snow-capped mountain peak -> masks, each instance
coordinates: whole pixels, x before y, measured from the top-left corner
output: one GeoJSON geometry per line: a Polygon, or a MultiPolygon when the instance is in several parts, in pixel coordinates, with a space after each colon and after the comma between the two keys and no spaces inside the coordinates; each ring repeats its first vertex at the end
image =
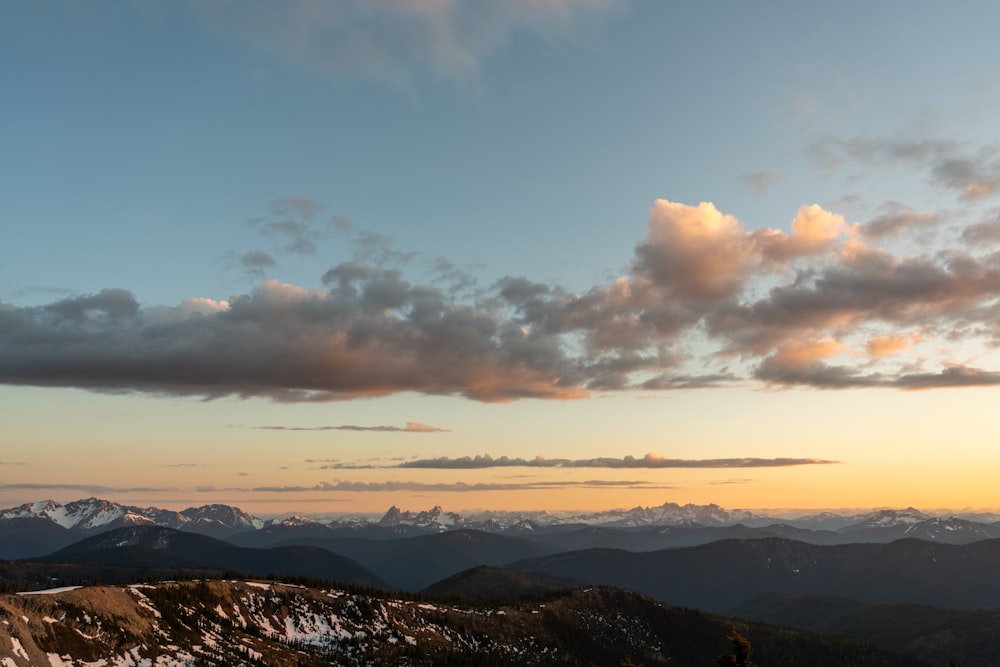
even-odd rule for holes
{"type": "Polygon", "coordinates": [[[857,527],[887,527],[916,524],[929,519],[933,517],[911,507],[901,510],[886,509],[877,511],[862,517],[857,527]]]}
{"type": "Polygon", "coordinates": [[[157,525],[178,529],[191,529],[204,524],[223,526],[231,530],[251,530],[263,526],[263,521],[236,508],[223,505],[209,505],[177,512],[152,507],[144,508],[119,504],[111,501],[91,497],[63,504],[49,500],[25,504],[10,509],[0,510],[0,520],[27,519],[45,519],[69,530],[84,532],[102,531],[121,526],[136,525],[157,525]]]}

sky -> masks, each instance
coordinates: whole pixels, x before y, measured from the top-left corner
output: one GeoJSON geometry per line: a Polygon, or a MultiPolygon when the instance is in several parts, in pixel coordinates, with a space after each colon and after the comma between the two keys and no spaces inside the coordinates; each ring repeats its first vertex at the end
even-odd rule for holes
{"type": "Polygon", "coordinates": [[[169,509],[223,502],[260,514],[379,514],[394,504],[404,509],[593,511],[677,502],[772,510],[901,507],[930,510],[997,509],[1000,315],[1000,51],[994,45],[1000,9],[994,2],[676,2],[607,0],[340,0],[79,3],[46,1],[0,4],[0,504],[95,497],[169,509]]]}

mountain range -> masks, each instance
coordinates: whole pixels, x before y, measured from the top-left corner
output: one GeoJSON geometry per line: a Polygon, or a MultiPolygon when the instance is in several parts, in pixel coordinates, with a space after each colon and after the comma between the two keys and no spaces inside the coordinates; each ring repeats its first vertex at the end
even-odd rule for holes
{"type": "Polygon", "coordinates": [[[638,551],[697,545],[728,538],[780,537],[815,544],[842,544],[856,542],[888,542],[906,537],[953,544],[963,544],[1000,537],[1000,517],[990,514],[933,515],[911,508],[842,515],[826,513],[790,518],[767,517],[744,510],[727,510],[716,505],[680,505],[668,502],[660,506],[590,513],[558,514],[547,512],[481,512],[470,515],[444,511],[440,506],[412,513],[393,506],[379,519],[351,517],[324,520],[296,515],[264,520],[227,505],[214,504],[177,511],[129,506],[94,497],[63,504],[47,500],[0,510],[0,558],[11,559],[45,555],[79,540],[83,536],[127,526],[152,525],[229,540],[242,546],[263,547],[314,540],[347,539],[383,540],[460,530],[473,530],[502,535],[528,537],[561,549],[614,547],[638,551]]]}
{"type": "MultiPolygon", "coordinates": [[[[956,655],[969,667],[994,664],[1000,657],[989,639],[1000,632],[1000,612],[977,611],[998,608],[1000,597],[1000,544],[994,522],[926,514],[910,508],[844,516],[829,514],[782,521],[706,506],[665,506],[589,515],[590,524],[575,516],[489,512],[466,517],[437,507],[415,513],[392,507],[382,518],[324,520],[299,516],[262,520],[231,507],[216,505],[176,512],[120,505],[101,499],[87,499],[64,505],[46,501],[0,511],[0,548],[21,555],[0,557],[0,592],[30,591],[65,585],[129,584],[191,578],[220,582],[250,577],[363,588],[368,596],[433,596],[482,606],[492,600],[558,596],[602,586],[646,596],[659,605],[675,605],[816,631],[851,635],[915,660],[943,664],[956,655]]],[[[102,653],[71,653],[92,663],[119,664],[102,653]]],[[[658,655],[650,644],[645,654],[658,655]]]]}

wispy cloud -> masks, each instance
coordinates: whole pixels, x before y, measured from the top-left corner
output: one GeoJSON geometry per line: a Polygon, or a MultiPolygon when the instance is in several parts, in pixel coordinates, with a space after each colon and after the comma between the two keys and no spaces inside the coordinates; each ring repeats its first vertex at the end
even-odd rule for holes
{"type": "Polygon", "coordinates": [[[265,430],[294,431],[361,431],[384,432],[417,433],[428,433],[451,432],[446,429],[410,421],[405,426],[377,425],[370,426],[352,425],[294,426],[267,425],[263,426],[239,426],[239,428],[247,428],[265,430]]]}
{"type": "Polygon", "coordinates": [[[151,493],[175,492],[179,490],[175,487],[126,487],[94,485],[69,482],[65,483],[43,483],[21,482],[19,483],[0,483],[0,490],[15,490],[59,491],[63,490],[76,491],[91,494],[151,493]]]}
{"type": "MultiPolygon", "coordinates": [[[[63,491],[97,495],[118,495],[132,493],[169,493],[173,496],[188,493],[186,502],[199,502],[197,496],[205,495],[216,497],[220,494],[229,494],[237,498],[250,494],[290,494],[312,492],[328,493],[383,492],[394,492],[398,491],[456,493],[490,491],[501,492],[535,490],[555,490],[567,488],[671,490],[677,487],[660,483],[641,480],[565,480],[502,482],[424,482],[400,480],[369,482],[346,480],[300,485],[225,486],[203,485],[190,488],[170,487],[138,487],[91,485],[71,482],[61,483],[33,483],[29,482],[0,484],[0,491],[63,491]]],[[[250,477],[247,472],[236,472],[237,477],[250,477]]]]}
{"type": "Polygon", "coordinates": [[[673,459],[649,453],[642,457],[626,456],[622,458],[604,457],[585,459],[549,459],[540,456],[528,459],[502,456],[495,458],[487,454],[454,458],[446,457],[408,461],[390,467],[444,469],[473,469],[511,467],[548,468],[598,468],[631,469],[692,468],[749,468],[831,464],[838,461],[809,458],[733,458],[711,459],[673,459]]]}
{"type": "Polygon", "coordinates": [[[941,221],[941,215],[933,211],[915,211],[895,202],[890,202],[883,206],[883,212],[868,221],[861,227],[865,236],[871,239],[881,239],[892,236],[901,235],[915,229],[928,228],[935,225],[941,221]]]}
{"type": "Polygon", "coordinates": [[[430,483],[409,481],[364,482],[343,480],[303,486],[267,486],[255,487],[249,491],[257,493],[341,492],[378,492],[397,491],[442,492],[513,491],[572,488],[610,488],[662,490],[676,488],[671,486],[639,480],[624,481],[614,480],[594,480],[576,481],[564,480],[529,482],[481,483],[447,482],[430,483]]]}
{"type": "Polygon", "coordinates": [[[780,181],[781,177],[779,173],[774,171],[759,171],[745,173],[740,176],[740,180],[748,187],[753,195],[757,197],[763,196],[772,186],[780,181]]]}
{"type": "Polygon", "coordinates": [[[979,244],[988,244],[993,245],[1000,244],[1000,211],[991,211],[989,217],[977,223],[967,226],[962,233],[962,239],[968,243],[979,244]]]}
{"type": "Polygon", "coordinates": [[[268,271],[274,270],[277,266],[277,262],[270,254],[260,250],[251,250],[238,255],[232,253],[229,257],[230,263],[239,267],[247,277],[254,281],[263,279],[268,271]]]}
{"type": "Polygon", "coordinates": [[[849,138],[827,137],[815,140],[808,150],[815,161],[825,167],[834,168],[853,162],[879,166],[896,163],[923,169],[933,184],[958,196],[963,200],[973,202],[1000,195],[1000,147],[985,146],[972,150],[965,144],[956,141],[933,139],[912,140],[903,138],[862,136],[849,138]]]}
{"type": "Polygon", "coordinates": [[[501,49],[518,32],[550,39],[571,38],[587,21],[606,16],[610,10],[625,4],[619,0],[557,0],[535,1],[485,0],[450,2],[402,2],[378,0],[343,0],[336,2],[296,0],[278,5],[262,0],[243,0],[239,2],[191,3],[182,6],[192,9],[208,29],[217,32],[227,40],[237,40],[251,50],[269,55],[280,63],[331,77],[363,77],[406,88],[415,77],[429,75],[437,78],[465,80],[476,76],[484,59],[501,49]]]}
{"type": "MultiPolygon", "coordinates": [[[[331,230],[343,228],[346,219],[342,216],[334,216],[329,219],[316,220],[323,209],[323,205],[307,197],[301,196],[291,196],[272,201],[268,216],[252,219],[247,222],[265,235],[277,240],[282,251],[298,255],[315,255],[317,251],[317,243],[328,236],[331,230]]],[[[261,251],[251,251],[239,256],[240,262],[248,272],[257,273],[274,267],[276,263],[270,255],[261,251]]]]}

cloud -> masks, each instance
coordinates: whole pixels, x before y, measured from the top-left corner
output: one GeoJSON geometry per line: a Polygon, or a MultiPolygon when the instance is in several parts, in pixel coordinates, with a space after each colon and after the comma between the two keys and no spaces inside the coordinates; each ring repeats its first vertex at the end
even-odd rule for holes
{"type": "Polygon", "coordinates": [[[37,491],[66,490],[79,491],[90,494],[148,493],[173,492],[179,490],[175,487],[118,487],[72,483],[36,483],[24,482],[22,483],[0,483],[0,490],[20,490],[37,491]]]}
{"type": "Polygon", "coordinates": [[[741,174],[740,179],[750,190],[755,197],[760,197],[767,193],[771,186],[781,181],[780,173],[773,171],[758,171],[741,174]]]}
{"type": "Polygon", "coordinates": [[[906,389],[916,390],[925,389],[994,386],[1000,385],[1000,373],[961,365],[955,365],[947,367],[936,373],[910,374],[904,375],[893,382],[894,386],[906,389]]]}
{"type": "Polygon", "coordinates": [[[573,460],[569,459],[550,459],[539,456],[531,459],[503,457],[494,458],[487,454],[454,458],[445,457],[407,461],[395,466],[385,467],[436,469],[477,469],[511,467],[550,468],[595,468],[628,469],[695,468],[742,468],[779,467],[836,463],[836,461],[806,458],[775,458],[769,459],[749,458],[701,459],[695,460],[666,458],[653,453],[648,453],[640,458],[626,456],[622,458],[606,457],[573,460]]]}
{"type": "Polygon", "coordinates": [[[309,486],[268,486],[256,487],[249,490],[255,493],[342,492],[395,492],[399,491],[446,492],[517,491],[571,488],[671,489],[675,487],[638,480],[623,481],[619,480],[551,481],[504,483],[481,482],[481,483],[448,482],[430,483],[406,481],[363,482],[342,480],[333,482],[324,482],[309,486]]]}
{"type": "Polygon", "coordinates": [[[563,351],[553,344],[542,351],[532,347],[530,337],[516,335],[490,312],[451,303],[436,289],[410,285],[393,272],[370,267],[362,279],[347,274],[331,291],[310,290],[268,280],[248,295],[233,298],[213,313],[207,305],[184,316],[175,308],[143,309],[129,292],[115,289],[32,308],[0,307],[0,381],[7,383],[200,396],[267,396],[278,401],[326,401],[413,391],[431,394],[458,394],[489,402],[525,397],[572,398],[586,393],[573,382],[577,372],[563,351]]]}
{"type": "Polygon", "coordinates": [[[868,353],[874,356],[887,356],[894,355],[908,348],[914,342],[920,341],[919,335],[912,335],[908,336],[878,336],[868,341],[867,347],[868,353]]]}
{"type": "Polygon", "coordinates": [[[516,34],[530,34],[546,40],[571,39],[590,21],[601,19],[624,4],[618,0],[452,0],[445,2],[415,2],[392,0],[294,0],[277,4],[262,0],[226,0],[211,3],[191,2],[186,5],[206,29],[283,63],[330,77],[361,77],[406,88],[415,77],[426,75],[448,80],[465,80],[477,76],[484,59],[504,48],[516,34]]]}
{"type": "Polygon", "coordinates": [[[808,151],[814,161],[827,168],[836,168],[853,161],[882,168],[891,163],[922,167],[932,183],[969,203],[1000,195],[1000,149],[991,145],[972,152],[961,142],[932,139],[911,140],[883,137],[858,137],[847,139],[827,138],[815,140],[808,151]]]}
{"type": "Polygon", "coordinates": [[[300,427],[286,426],[256,426],[242,427],[266,430],[305,431],[364,431],[387,432],[422,433],[449,432],[449,430],[415,422],[407,422],[404,427],[384,425],[370,426],[344,425],[300,427]]]}
{"type": "Polygon", "coordinates": [[[266,271],[276,267],[277,263],[271,255],[265,252],[258,250],[251,250],[240,255],[237,259],[239,264],[247,275],[254,279],[260,279],[264,277],[266,271]]]}
{"type": "Polygon", "coordinates": [[[890,202],[885,207],[885,212],[873,218],[862,226],[862,232],[866,238],[877,240],[906,233],[911,230],[930,227],[941,221],[939,215],[932,211],[914,211],[894,202],[890,202]]]}
{"type": "Polygon", "coordinates": [[[963,199],[974,200],[994,196],[1000,193],[1000,162],[992,156],[960,157],[952,157],[944,159],[933,167],[932,172],[933,177],[942,185],[959,193],[963,199]]]}
{"type": "MultiPolygon", "coordinates": [[[[304,196],[293,196],[277,199],[271,203],[270,211],[268,217],[250,219],[248,223],[266,235],[280,239],[284,251],[298,255],[315,255],[317,251],[317,242],[327,236],[329,229],[325,226],[317,226],[313,220],[324,207],[317,202],[304,196]]],[[[240,260],[245,268],[259,270],[274,266],[274,260],[267,254],[260,251],[252,251],[241,256],[240,260]]],[[[334,218],[329,225],[337,225],[334,218]]]]}
{"type": "MultiPolygon", "coordinates": [[[[264,397],[277,401],[332,401],[412,392],[498,402],[527,398],[578,399],[597,391],[674,391],[753,383],[770,386],[930,388],[991,385],[990,355],[1000,340],[1000,255],[992,247],[962,246],[922,255],[898,255],[870,244],[880,238],[918,233],[931,219],[893,205],[864,228],[817,204],[799,207],[786,229],[746,229],[738,219],[705,201],[695,206],[658,199],[650,210],[646,234],[617,278],[579,293],[519,276],[505,276],[487,288],[472,288],[466,278],[448,278],[455,265],[440,262],[434,283],[414,282],[406,272],[409,256],[391,250],[383,237],[362,234],[360,256],[328,268],[316,289],[265,280],[248,293],[223,299],[193,298],[174,306],[147,306],[126,289],[111,289],[26,307],[0,302],[0,383],[170,395],[264,397]],[[958,374],[955,359],[982,359],[976,373],[958,374]],[[930,356],[915,357],[910,350],[916,331],[930,356]]],[[[261,426],[271,429],[433,432],[445,430],[412,422],[404,425],[261,426]]],[[[294,198],[276,203],[274,211],[315,219],[321,214],[310,200],[294,198]]],[[[996,221],[989,217],[963,231],[966,241],[991,238],[996,221]]],[[[916,160],[946,149],[933,145],[898,149],[900,160],[916,160]]]]}
{"type": "Polygon", "coordinates": [[[971,244],[996,244],[1000,243],[1000,212],[997,212],[989,218],[980,222],[968,226],[963,229],[961,236],[964,241],[971,244]]]}
{"type": "Polygon", "coordinates": [[[791,224],[792,234],[788,235],[779,230],[765,229],[752,233],[749,237],[765,263],[779,267],[783,267],[795,259],[823,253],[831,249],[842,236],[852,231],[841,216],[828,211],[818,205],[814,204],[800,208],[791,224]]]}
{"type": "Polygon", "coordinates": [[[680,299],[723,299],[734,295],[744,283],[753,265],[752,244],[744,233],[742,225],[735,217],[721,213],[712,203],[704,202],[694,207],[659,199],[654,205],[648,222],[649,234],[647,240],[637,245],[634,272],[670,292],[670,296],[680,299]]]}

